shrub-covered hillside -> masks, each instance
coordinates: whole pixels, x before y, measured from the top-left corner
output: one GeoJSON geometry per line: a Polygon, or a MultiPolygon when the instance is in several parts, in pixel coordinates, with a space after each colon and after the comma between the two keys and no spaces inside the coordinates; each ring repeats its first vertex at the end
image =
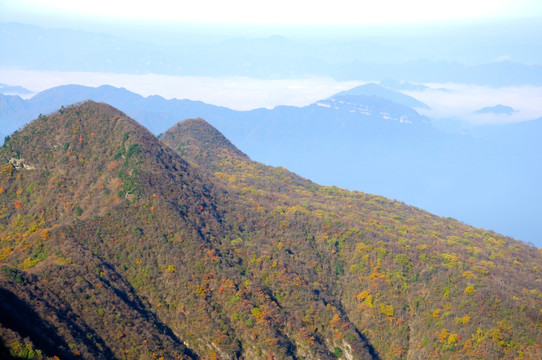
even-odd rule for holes
{"type": "Polygon", "coordinates": [[[252,161],[203,120],[189,120],[170,129],[158,139],[128,117],[108,105],[88,101],[39,118],[11,137],[0,150],[0,354],[2,358],[209,359],[310,359],[541,358],[542,259],[539,251],[522,243],[377,196],[317,185],[282,168],[272,168],[252,161]]]}
{"type": "Polygon", "coordinates": [[[202,119],[181,122],[160,136],[162,140],[186,158],[209,170],[240,196],[250,201],[254,209],[262,215],[259,224],[254,224],[254,233],[259,228],[266,229],[254,247],[255,257],[263,262],[280,257],[285,248],[292,252],[288,259],[294,268],[308,268],[319,284],[325,284],[337,298],[349,319],[365,337],[381,358],[409,358],[414,359],[437,358],[540,358],[542,342],[542,266],[540,250],[519,242],[482,229],[476,229],[451,219],[441,218],[415,208],[377,196],[330,187],[318,186],[281,168],[273,168],[252,161],[227,145],[220,150],[199,146],[218,136],[216,131],[202,119]]]}
{"type": "Polygon", "coordinates": [[[250,203],[229,190],[204,169],[190,165],[134,121],[107,105],[87,102],[38,119],[10,138],[1,150],[2,170],[0,186],[1,286],[10,302],[2,303],[2,313],[12,317],[12,321],[2,322],[1,334],[4,352],[17,356],[76,358],[236,358],[309,358],[332,359],[338,351],[360,359],[373,357],[363,335],[348,320],[344,311],[329,291],[319,292],[305,285],[308,280],[288,263],[275,263],[273,274],[281,278],[280,287],[270,285],[278,282],[253,267],[261,265],[248,252],[256,243],[244,228],[253,229],[259,213],[251,208],[250,203]],[[329,323],[333,319],[340,319],[340,328],[347,338],[335,339],[336,326],[329,323]],[[27,317],[36,317],[36,326],[20,328],[27,317]],[[318,315],[309,327],[306,319],[318,315]]]}

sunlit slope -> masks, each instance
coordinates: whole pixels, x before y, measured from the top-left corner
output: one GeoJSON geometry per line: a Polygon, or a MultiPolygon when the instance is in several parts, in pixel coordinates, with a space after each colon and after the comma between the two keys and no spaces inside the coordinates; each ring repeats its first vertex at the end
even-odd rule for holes
{"type": "Polygon", "coordinates": [[[202,119],[184,121],[161,135],[161,140],[190,160],[211,171],[230,188],[247,201],[260,216],[243,228],[251,239],[248,255],[252,254],[251,271],[272,272],[274,264],[284,263],[305,273],[310,287],[320,290],[322,284],[346,313],[348,318],[367,339],[381,358],[512,358],[516,357],[537,358],[541,355],[542,264],[539,250],[495,233],[470,227],[452,219],[438,217],[416,208],[378,196],[317,185],[282,168],[273,168],[250,160],[224,140],[217,131],[202,119]],[[199,146],[213,142],[215,147],[199,146]]]}

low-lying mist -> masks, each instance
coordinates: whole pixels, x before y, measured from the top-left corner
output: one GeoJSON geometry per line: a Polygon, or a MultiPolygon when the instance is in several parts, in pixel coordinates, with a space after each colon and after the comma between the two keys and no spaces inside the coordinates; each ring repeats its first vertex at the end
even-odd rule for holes
{"type": "MultiPolygon", "coordinates": [[[[22,86],[36,92],[56,86],[68,84],[77,84],[89,86],[99,86],[104,84],[125,88],[144,96],[157,95],[168,98],[199,100],[210,104],[222,106],[237,110],[248,110],[261,107],[270,108],[280,105],[304,106],[364,83],[360,81],[339,81],[324,77],[310,77],[294,79],[281,79],[267,80],[244,77],[214,77],[147,74],[142,75],[84,72],[36,71],[7,68],[0,68],[0,77],[3,83],[22,86]]],[[[403,91],[407,94],[427,104],[430,110],[416,109],[421,113],[431,118],[436,122],[445,119],[459,121],[466,127],[494,123],[509,123],[527,121],[542,117],[542,87],[538,86],[493,87],[452,83],[438,84],[430,83],[424,91],[403,91]],[[514,111],[509,114],[480,114],[475,112],[481,109],[501,105],[511,107],[514,111]]]]}

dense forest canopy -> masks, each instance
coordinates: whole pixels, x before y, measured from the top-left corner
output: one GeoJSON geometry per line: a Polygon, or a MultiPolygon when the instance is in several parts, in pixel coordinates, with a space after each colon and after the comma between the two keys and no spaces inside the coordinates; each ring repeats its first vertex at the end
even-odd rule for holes
{"type": "Polygon", "coordinates": [[[88,101],[40,117],[7,139],[0,152],[0,354],[7,358],[241,359],[403,359],[542,358],[542,261],[540,251],[523,243],[375,195],[318,185],[284,169],[253,162],[203,119],[185,120],[157,137],[119,111],[103,103],[88,101]]]}

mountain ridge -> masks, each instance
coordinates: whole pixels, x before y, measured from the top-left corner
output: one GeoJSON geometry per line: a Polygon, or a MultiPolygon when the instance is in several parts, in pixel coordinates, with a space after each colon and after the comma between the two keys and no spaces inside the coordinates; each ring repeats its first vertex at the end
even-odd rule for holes
{"type": "MultiPolygon", "coordinates": [[[[45,29],[30,25],[1,23],[0,39],[5,49],[0,65],[7,67],[16,66],[32,70],[138,73],[203,76],[244,76],[267,79],[304,77],[308,75],[348,80],[377,80],[391,77],[408,81],[441,83],[452,82],[476,83],[480,85],[509,86],[530,84],[540,85],[542,69],[532,49],[540,48],[531,31],[524,30],[522,40],[530,38],[530,45],[517,48],[518,52],[514,59],[524,58],[524,62],[494,61],[504,50],[487,47],[487,41],[479,39],[466,50],[463,41],[456,44],[464,54],[472,54],[475,48],[480,59],[473,63],[483,65],[463,65],[472,61],[465,59],[460,63],[448,57],[448,61],[441,61],[431,52],[420,58],[420,52],[443,46],[442,41],[432,38],[433,45],[420,47],[416,50],[402,48],[395,43],[379,44],[370,38],[364,37],[345,43],[335,41],[320,45],[288,41],[275,37],[255,39],[239,39],[235,41],[220,41],[203,45],[182,44],[178,36],[171,38],[171,34],[163,33],[142,42],[141,37],[148,37],[152,31],[140,32],[137,39],[125,40],[113,35],[63,29],[45,29]],[[170,39],[177,46],[167,46],[156,38],[170,39]],[[489,50],[494,51],[494,56],[487,57],[489,50]],[[81,48],[76,52],[70,50],[75,47],[81,48]]],[[[446,43],[445,53],[450,52],[451,43],[446,43]]],[[[494,28],[482,32],[494,33],[494,28]]],[[[514,43],[507,50],[518,45],[514,43]]],[[[468,40],[473,38],[469,33],[468,40]]],[[[503,27],[511,27],[508,23],[503,27]]]]}

